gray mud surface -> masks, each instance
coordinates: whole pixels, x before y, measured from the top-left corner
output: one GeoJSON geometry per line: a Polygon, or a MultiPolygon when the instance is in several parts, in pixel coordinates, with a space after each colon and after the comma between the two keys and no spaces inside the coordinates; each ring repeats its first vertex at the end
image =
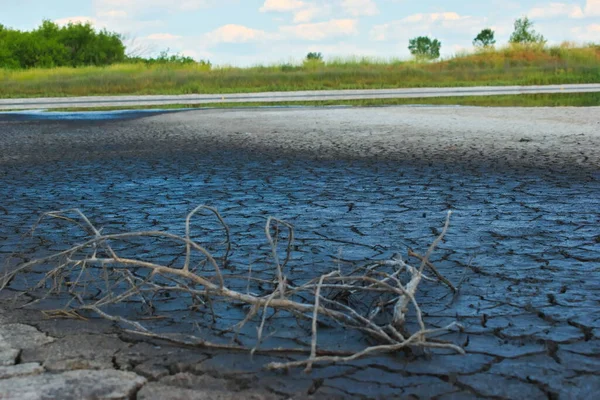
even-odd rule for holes
{"type": "MultiPolygon", "coordinates": [[[[291,356],[250,355],[178,347],[125,334],[110,322],[93,318],[89,321],[47,319],[34,307],[16,308],[32,298],[22,297],[17,304],[9,300],[26,282],[17,279],[0,296],[0,398],[12,398],[31,382],[41,389],[29,398],[49,398],[60,387],[65,398],[344,398],[592,398],[600,389],[600,108],[512,109],[394,107],[386,108],[234,110],[203,110],[116,121],[70,121],[0,120],[0,260],[5,266],[58,250],[82,238],[62,224],[41,226],[43,237],[23,237],[43,211],[78,207],[106,233],[160,228],[182,234],[185,215],[199,203],[217,207],[233,232],[232,274],[253,263],[257,274],[269,274],[269,250],[262,230],[269,214],[293,223],[297,240],[289,278],[301,281],[336,268],[340,262],[352,265],[413,249],[423,253],[442,227],[447,210],[454,210],[449,233],[431,259],[439,271],[461,288],[456,297],[441,285],[424,283],[418,298],[429,325],[438,328],[458,319],[465,329],[440,336],[465,347],[465,357],[444,352],[373,357],[338,366],[316,367],[311,376],[294,369],[287,374],[261,371],[266,362],[291,356]],[[84,392],[76,392],[71,382],[83,382],[84,392]],[[104,389],[88,382],[107,381],[104,389]]],[[[155,312],[170,315],[155,328],[184,334],[208,326],[201,315],[190,311],[185,303],[170,298],[155,312]]],[[[270,345],[308,344],[310,337],[299,327],[282,319],[270,334],[270,345]]],[[[171,247],[140,241],[123,251],[166,262],[179,262],[181,254],[171,247]]],[[[366,346],[360,335],[332,330],[322,343],[332,346],[366,346]]],[[[256,333],[252,326],[240,338],[251,345],[256,333]]],[[[132,304],[123,315],[143,314],[138,304],[132,304]]],[[[241,311],[227,310],[232,321],[240,320],[241,311]]],[[[57,308],[51,300],[38,308],[57,308]]],[[[207,247],[215,240],[208,232],[207,247]]]]}

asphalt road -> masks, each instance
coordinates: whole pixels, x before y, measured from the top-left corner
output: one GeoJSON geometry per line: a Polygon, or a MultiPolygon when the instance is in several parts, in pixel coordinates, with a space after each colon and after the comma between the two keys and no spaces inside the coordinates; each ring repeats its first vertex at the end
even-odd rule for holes
{"type": "Polygon", "coordinates": [[[368,99],[403,98],[416,98],[470,96],[511,95],[522,94],[600,92],[600,84],[576,84],[574,85],[514,86],[499,86],[447,88],[419,88],[397,89],[352,90],[306,91],[221,94],[118,96],[98,96],[76,97],[9,99],[0,99],[0,110],[31,109],[80,108],[184,104],[191,104],[249,102],[263,103],[269,102],[310,101],[368,99]]]}

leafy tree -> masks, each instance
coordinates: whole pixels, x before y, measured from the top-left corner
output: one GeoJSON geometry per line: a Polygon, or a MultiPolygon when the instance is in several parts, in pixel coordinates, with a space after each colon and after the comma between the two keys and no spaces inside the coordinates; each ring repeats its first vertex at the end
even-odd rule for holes
{"type": "Polygon", "coordinates": [[[514,25],[514,30],[509,39],[509,43],[516,44],[542,44],[546,43],[546,39],[540,34],[536,32],[533,28],[533,22],[528,19],[528,17],[523,17],[515,20],[514,25]]]}
{"type": "Polygon", "coordinates": [[[71,66],[92,65],[108,65],[125,60],[125,47],[122,42],[120,35],[103,30],[96,32],[90,23],[78,24],[69,23],[67,26],[62,28],[60,38],[63,45],[68,49],[71,66]]]}
{"type": "Polygon", "coordinates": [[[439,40],[430,38],[425,36],[420,36],[415,38],[410,39],[408,48],[412,54],[418,59],[427,59],[431,60],[436,59],[440,57],[441,42],[439,40]]]}
{"type": "Polygon", "coordinates": [[[51,21],[45,19],[40,26],[32,31],[19,31],[0,26],[0,68],[23,68],[42,67],[100,65],[107,65],[125,60],[125,48],[120,35],[105,30],[97,31],[89,24],[70,24],[62,27],[51,21]]]}
{"type": "Polygon", "coordinates": [[[31,31],[21,31],[8,28],[0,23],[0,68],[20,69],[27,68],[42,68],[66,66],[76,67],[85,66],[103,66],[123,62],[167,65],[172,66],[194,64],[208,71],[211,67],[210,61],[203,61],[196,62],[193,58],[178,54],[169,54],[168,50],[161,53],[157,58],[126,57],[125,52],[124,38],[119,34],[105,30],[97,30],[89,23],[71,23],[61,26],[49,20],[44,20],[39,27],[31,31]]]}
{"type": "Polygon", "coordinates": [[[322,53],[318,52],[309,52],[306,57],[306,60],[309,61],[321,61],[323,60],[323,56],[322,53]]]}
{"type": "Polygon", "coordinates": [[[476,47],[485,48],[489,47],[494,46],[496,42],[495,37],[495,33],[491,28],[486,28],[481,31],[475,38],[473,41],[473,45],[476,47]]]}
{"type": "Polygon", "coordinates": [[[10,60],[12,59],[11,54],[9,51],[7,41],[6,39],[8,35],[8,29],[4,25],[0,24],[0,68],[4,65],[8,65],[10,60]]]}
{"type": "MultiPolygon", "coordinates": [[[[69,53],[61,39],[62,32],[60,26],[53,22],[45,19],[38,28],[30,33],[32,40],[36,42],[37,45],[35,47],[39,53],[34,66],[39,67],[50,67],[68,65],[69,63],[69,53]]],[[[24,65],[24,67],[28,67],[28,65],[24,65]]]]}

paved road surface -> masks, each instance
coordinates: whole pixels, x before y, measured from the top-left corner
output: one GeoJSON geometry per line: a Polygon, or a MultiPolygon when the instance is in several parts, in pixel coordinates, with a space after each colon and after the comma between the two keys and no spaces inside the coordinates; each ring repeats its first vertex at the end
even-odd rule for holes
{"type": "Polygon", "coordinates": [[[304,91],[224,94],[182,95],[111,96],[68,97],[58,98],[0,99],[0,110],[25,109],[44,109],[131,106],[182,104],[192,104],[246,102],[255,102],[259,103],[268,102],[307,101],[340,100],[367,99],[402,98],[415,98],[471,96],[510,95],[519,94],[600,92],[600,84],[579,84],[573,85],[515,86],[491,87],[429,88],[356,90],[304,91]]]}

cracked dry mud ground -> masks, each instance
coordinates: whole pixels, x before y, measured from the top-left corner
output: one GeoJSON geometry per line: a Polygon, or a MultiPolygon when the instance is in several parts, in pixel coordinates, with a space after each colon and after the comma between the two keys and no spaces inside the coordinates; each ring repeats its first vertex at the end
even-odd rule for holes
{"type": "MultiPolygon", "coordinates": [[[[423,285],[419,298],[429,324],[438,327],[457,319],[465,330],[441,336],[464,346],[467,356],[439,353],[408,358],[404,355],[371,357],[340,366],[317,367],[310,376],[296,370],[285,374],[260,371],[270,357],[182,348],[127,335],[104,320],[85,321],[45,319],[37,309],[19,308],[10,300],[18,286],[0,294],[0,397],[30,396],[72,398],[394,398],[593,398],[600,389],[600,124],[600,109],[541,109],[397,108],[376,109],[209,111],[169,114],[127,121],[0,121],[0,262],[17,250],[17,258],[26,259],[61,248],[70,239],[68,231],[49,231],[44,241],[22,238],[42,211],[78,207],[107,232],[156,228],[182,232],[182,219],[196,204],[216,205],[231,227],[235,246],[233,260],[238,265],[264,261],[268,250],[262,232],[266,214],[283,218],[295,224],[298,240],[294,260],[294,279],[304,279],[335,266],[334,256],[353,263],[411,249],[424,250],[438,232],[448,208],[454,210],[450,233],[432,258],[439,270],[461,288],[456,298],[437,285],[423,285]]],[[[166,306],[174,319],[166,329],[190,330],[189,313],[174,304],[166,306]]],[[[167,259],[173,250],[138,242],[131,251],[167,259]]],[[[276,330],[271,339],[283,343],[290,338],[276,330]]],[[[343,337],[349,343],[361,343],[359,338],[343,337]]]]}

